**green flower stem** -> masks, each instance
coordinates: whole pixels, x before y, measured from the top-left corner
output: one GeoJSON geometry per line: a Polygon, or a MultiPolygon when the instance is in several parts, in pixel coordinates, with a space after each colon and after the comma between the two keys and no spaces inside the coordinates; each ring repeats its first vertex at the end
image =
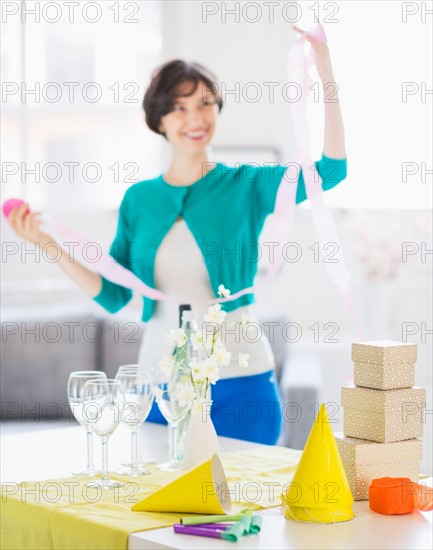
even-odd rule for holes
{"type": "MultiPolygon", "coordinates": [[[[187,354],[188,344],[192,344],[190,336],[187,336],[187,340],[183,346],[178,346],[174,354],[174,367],[182,367],[188,369],[189,371],[191,383],[194,389],[195,397],[198,398],[206,398],[210,385],[209,379],[207,378],[201,381],[194,381],[192,369],[190,367],[187,361],[187,354]]],[[[213,331],[211,335],[212,341],[210,352],[203,343],[202,346],[202,350],[207,358],[210,358],[214,353],[217,340],[217,335],[221,328],[220,326],[214,324],[213,331]]]]}

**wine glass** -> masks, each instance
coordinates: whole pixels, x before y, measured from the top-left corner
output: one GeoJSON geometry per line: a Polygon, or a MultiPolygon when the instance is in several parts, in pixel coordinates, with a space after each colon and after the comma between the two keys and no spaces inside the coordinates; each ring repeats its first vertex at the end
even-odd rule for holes
{"type": "Polygon", "coordinates": [[[178,447],[178,431],[179,423],[184,419],[191,407],[193,396],[193,389],[189,370],[181,367],[175,367],[170,375],[160,372],[157,379],[154,391],[159,409],[171,428],[170,457],[170,461],[156,466],[163,471],[178,471],[182,469],[182,462],[179,458],[178,447]]]}
{"type": "MultiPolygon", "coordinates": [[[[154,379],[155,375],[155,370],[153,366],[145,364],[146,365],[134,364],[127,364],[119,366],[116,376],[122,372],[129,370],[140,372],[144,372],[148,374],[151,378],[153,384],[154,379]]],[[[143,467],[149,464],[155,463],[156,461],[154,458],[142,457],[140,453],[140,428],[137,431],[137,465],[143,467]]],[[[122,463],[122,466],[131,467],[131,462],[122,463]]],[[[131,441],[131,445],[135,444],[131,441]]],[[[133,435],[131,433],[131,440],[133,435]]]]}
{"type": "Polygon", "coordinates": [[[124,393],[122,385],[119,380],[108,379],[104,380],[90,380],[86,383],[83,394],[83,416],[87,418],[94,433],[96,433],[101,440],[102,446],[102,478],[87,484],[89,486],[94,486],[106,489],[110,489],[120,487],[123,483],[109,479],[108,474],[108,441],[122,420],[124,403],[124,393]]]}
{"type": "Polygon", "coordinates": [[[134,476],[148,474],[152,472],[143,466],[145,464],[139,456],[139,427],[149,414],[154,400],[153,385],[152,377],[148,371],[142,372],[138,370],[138,365],[131,365],[129,366],[121,366],[116,376],[116,380],[120,381],[123,387],[125,396],[125,406],[122,420],[131,429],[131,461],[127,464],[125,468],[117,472],[122,475],[129,475],[134,476]]]}
{"type": "Polygon", "coordinates": [[[73,414],[76,419],[82,426],[86,428],[87,438],[87,467],[79,471],[74,471],[72,475],[96,475],[101,472],[95,468],[93,461],[93,433],[89,423],[83,416],[83,404],[82,400],[84,387],[87,381],[95,379],[106,380],[107,376],[104,372],[88,370],[90,371],[75,371],[70,374],[67,385],[67,392],[69,404],[73,414]]]}

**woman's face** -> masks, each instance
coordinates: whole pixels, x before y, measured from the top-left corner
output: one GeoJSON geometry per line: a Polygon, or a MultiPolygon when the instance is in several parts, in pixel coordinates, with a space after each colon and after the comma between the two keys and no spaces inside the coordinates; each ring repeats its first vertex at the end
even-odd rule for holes
{"type": "Polygon", "coordinates": [[[187,97],[181,95],[191,91],[192,83],[185,83],[179,88],[176,102],[172,111],[161,118],[160,130],[165,133],[166,137],[173,147],[185,153],[195,153],[200,152],[208,146],[213,136],[216,126],[216,122],[218,111],[218,106],[213,95],[204,83],[200,81],[194,93],[187,97]]]}

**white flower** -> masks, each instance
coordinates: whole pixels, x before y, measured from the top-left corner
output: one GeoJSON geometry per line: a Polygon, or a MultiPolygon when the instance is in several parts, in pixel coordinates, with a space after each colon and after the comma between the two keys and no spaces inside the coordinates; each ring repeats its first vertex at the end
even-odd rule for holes
{"type": "Polygon", "coordinates": [[[203,336],[201,333],[197,332],[193,332],[192,334],[191,332],[191,342],[194,350],[199,350],[204,344],[203,336]]]}
{"type": "Polygon", "coordinates": [[[222,310],[221,309],[221,305],[217,303],[217,304],[214,305],[209,307],[208,312],[208,313],[204,315],[204,321],[219,324],[221,324],[224,320],[226,316],[226,312],[222,310]]]}
{"type": "Polygon", "coordinates": [[[229,366],[231,357],[232,355],[226,348],[222,346],[218,346],[212,356],[213,357],[214,357],[216,362],[218,366],[229,366]]]}
{"type": "Polygon", "coordinates": [[[190,383],[179,384],[176,388],[176,397],[180,407],[186,407],[194,398],[195,394],[193,385],[190,383]]]}
{"type": "Polygon", "coordinates": [[[195,381],[199,381],[203,380],[207,377],[206,376],[204,368],[204,363],[199,361],[193,360],[189,362],[189,367],[191,368],[192,372],[193,378],[195,381]]]}
{"type": "Polygon", "coordinates": [[[204,374],[204,378],[207,378],[210,383],[214,384],[218,381],[220,377],[220,373],[218,365],[214,357],[213,356],[204,360],[202,364],[202,369],[204,374]]]}
{"type": "Polygon", "coordinates": [[[171,376],[174,368],[174,361],[170,357],[166,356],[159,362],[160,371],[169,378],[171,376]]]}
{"type": "Polygon", "coordinates": [[[247,368],[248,366],[248,361],[250,357],[249,354],[245,353],[239,353],[238,356],[238,363],[239,367],[243,368],[247,368]]]}
{"type": "Polygon", "coordinates": [[[155,395],[156,400],[158,401],[162,398],[163,392],[161,388],[157,386],[154,386],[152,390],[154,395],[155,395]]]}
{"type": "Polygon", "coordinates": [[[203,348],[209,351],[211,350],[213,342],[213,331],[209,332],[208,330],[202,330],[202,332],[192,333],[191,336],[191,341],[193,349],[197,351],[203,348]]]}
{"type": "Polygon", "coordinates": [[[231,293],[232,292],[228,289],[222,284],[221,283],[218,287],[218,293],[220,297],[224,297],[224,298],[228,297],[231,293]]]}
{"type": "Polygon", "coordinates": [[[172,344],[174,344],[179,347],[183,346],[186,342],[187,338],[185,333],[183,329],[182,328],[178,328],[176,329],[171,329],[168,335],[167,334],[167,339],[169,339],[172,344]]]}

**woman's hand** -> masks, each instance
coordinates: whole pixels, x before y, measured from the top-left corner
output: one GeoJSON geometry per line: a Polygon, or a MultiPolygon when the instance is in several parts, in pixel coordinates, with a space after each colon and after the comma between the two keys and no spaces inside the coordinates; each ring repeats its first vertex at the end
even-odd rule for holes
{"type": "Polygon", "coordinates": [[[305,34],[306,39],[308,40],[312,47],[314,51],[316,62],[317,70],[323,84],[330,82],[334,82],[334,78],[330,56],[329,49],[327,45],[319,42],[315,38],[307,32],[293,25],[293,29],[300,34],[305,34]]]}
{"type": "Polygon", "coordinates": [[[40,226],[43,222],[37,218],[41,215],[41,212],[35,212],[31,213],[29,210],[29,206],[26,202],[21,205],[13,209],[8,216],[8,220],[13,230],[22,238],[32,243],[46,244],[48,242],[53,242],[53,239],[47,234],[40,230],[40,226]]]}

